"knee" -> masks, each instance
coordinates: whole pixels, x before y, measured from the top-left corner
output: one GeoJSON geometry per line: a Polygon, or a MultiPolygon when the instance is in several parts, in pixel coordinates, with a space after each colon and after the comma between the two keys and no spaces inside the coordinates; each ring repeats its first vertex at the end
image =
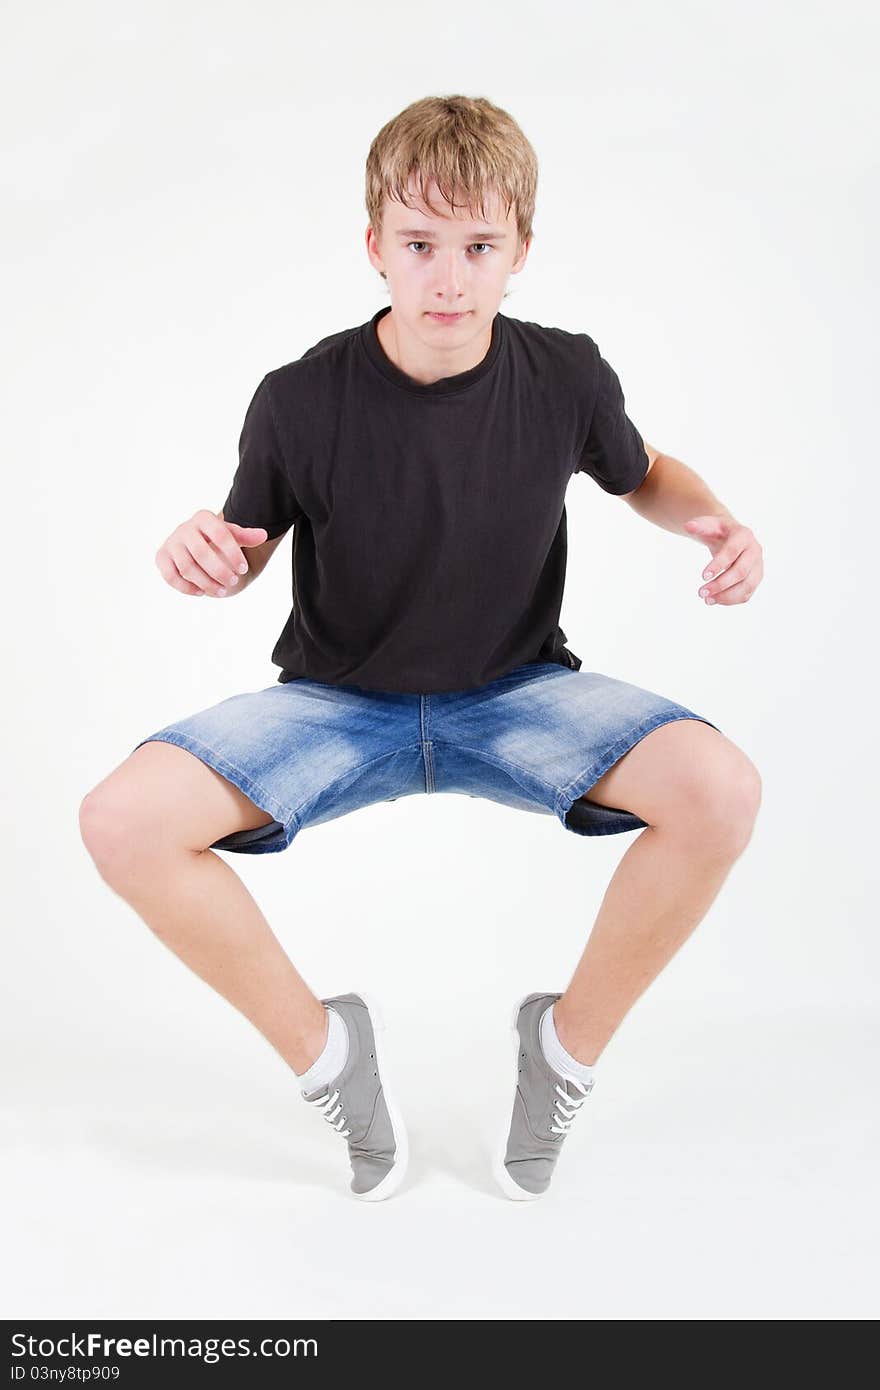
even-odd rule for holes
{"type": "Polygon", "coordinates": [[[684,802],[686,810],[682,819],[689,835],[698,839],[701,845],[711,852],[734,858],[743,852],[751,838],[762,798],[762,780],[757,768],[744,753],[731,747],[692,769],[687,779],[684,802]]]}
{"type": "Polygon", "coordinates": [[[108,881],[120,881],[132,866],[143,857],[144,846],[150,844],[150,836],[145,834],[145,828],[136,824],[136,812],[129,802],[109,782],[100,784],[84,796],[79,808],[79,824],[81,838],[100,873],[108,881]]]}

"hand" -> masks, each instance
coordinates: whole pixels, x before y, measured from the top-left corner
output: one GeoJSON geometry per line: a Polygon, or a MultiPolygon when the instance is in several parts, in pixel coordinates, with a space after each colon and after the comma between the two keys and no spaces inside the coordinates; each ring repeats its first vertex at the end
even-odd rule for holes
{"type": "Polygon", "coordinates": [[[713,557],[703,574],[703,580],[712,580],[699,589],[699,594],[709,606],[716,603],[731,605],[747,602],[763,579],[763,549],[750,529],[725,515],[707,515],[690,519],[685,524],[688,533],[706,542],[713,557]]]}
{"type": "Polygon", "coordinates": [[[236,585],[250,567],[242,549],[262,544],[268,538],[265,528],[241,526],[221,519],[213,512],[201,509],[190,519],[179,526],[157,552],[155,561],[165,581],[172,587],[185,594],[197,596],[204,595],[225,596],[228,587],[236,585]]]}

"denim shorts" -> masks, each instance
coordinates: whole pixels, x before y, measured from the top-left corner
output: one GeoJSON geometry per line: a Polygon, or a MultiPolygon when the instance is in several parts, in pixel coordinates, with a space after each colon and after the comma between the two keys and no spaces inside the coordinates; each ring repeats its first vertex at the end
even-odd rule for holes
{"type": "Polygon", "coordinates": [[[333,685],[302,678],[235,695],[165,726],[139,742],[164,741],[187,750],[236,786],[273,819],[270,824],[220,837],[210,848],[255,854],[286,850],[298,832],[375,803],[423,793],[454,793],[482,798],[524,811],[555,815],[566,829],[582,835],[606,835],[644,828],[647,823],[625,808],[614,809],[579,799],[621,757],[652,729],[679,719],[697,719],[717,729],[707,718],[661,695],[604,674],[572,669],[556,663],[527,663],[480,687],[432,694],[380,692],[349,684],[333,685]]]}

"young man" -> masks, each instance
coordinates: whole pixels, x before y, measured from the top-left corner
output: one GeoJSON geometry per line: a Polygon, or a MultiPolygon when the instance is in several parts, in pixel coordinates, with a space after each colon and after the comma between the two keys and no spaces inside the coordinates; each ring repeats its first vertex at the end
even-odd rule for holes
{"type": "Polygon", "coordinates": [[[531,242],[537,175],[535,153],[510,115],[486,101],[457,96],[417,101],[388,123],[372,143],[367,162],[367,257],[388,285],[391,302],[365,323],[332,334],[262,378],[245,415],[238,468],[221,512],[200,511],[176,529],[156,555],[168,584],[189,595],[241,593],[293,527],[294,607],[271,655],[281,674],[266,690],[235,695],[151,734],[82,802],[82,836],[103,877],[182,960],[251,1020],[298,1075],[302,1093],[348,1141],[356,1197],[379,1201],[398,1188],[408,1162],[405,1126],[390,1093],[375,1004],[354,991],[318,1000],[306,985],[240,880],[213,848],[256,854],[283,851],[299,831],[378,801],[434,791],[465,794],[556,817],[580,836],[642,830],[614,873],[584,952],[565,992],[531,992],[515,1006],[516,1082],[493,1171],[507,1196],[529,1201],[546,1191],[567,1130],[592,1087],[596,1062],[624,1016],[704,915],[752,834],[761,782],[752,762],[705,717],[649,690],[582,668],[559,625],[566,561],[565,487],[579,471],[658,526],[703,541],[712,555],[699,594],[722,606],[746,602],[762,577],[761,548],[688,467],[646,444],[626,414],[619,379],[588,335],[516,320],[498,312],[510,276],[523,269],[531,242]]]}

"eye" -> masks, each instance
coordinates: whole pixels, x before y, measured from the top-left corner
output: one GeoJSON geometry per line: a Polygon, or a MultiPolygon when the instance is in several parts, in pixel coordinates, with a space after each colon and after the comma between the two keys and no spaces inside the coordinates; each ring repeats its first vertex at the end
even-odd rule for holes
{"type": "MultiPolygon", "coordinates": [[[[415,246],[416,247],[423,247],[429,245],[423,241],[412,241],[406,244],[407,248],[415,246]]],[[[488,243],[477,242],[472,244],[472,246],[483,247],[488,251],[492,251],[494,248],[488,243]]],[[[482,258],[482,256],[478,256],[477,258],[482,258]]]]}

